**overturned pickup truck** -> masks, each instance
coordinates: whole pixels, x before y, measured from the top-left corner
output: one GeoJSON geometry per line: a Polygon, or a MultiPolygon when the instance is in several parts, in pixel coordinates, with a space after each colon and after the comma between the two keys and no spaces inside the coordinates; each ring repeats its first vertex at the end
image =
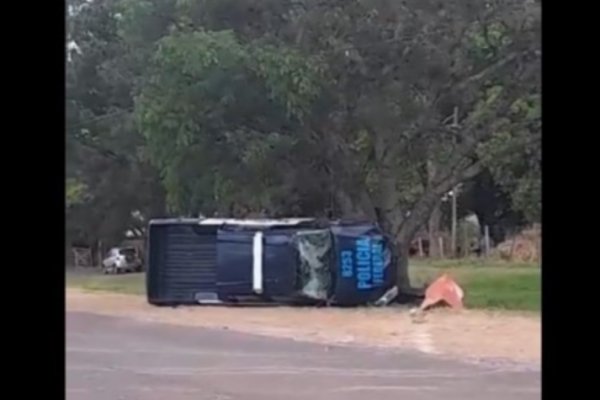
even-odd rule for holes
{"type": "Polygon", "coordinates": [[[321,304],[347,306],[365,304],[387,304],[397,295],[394,251],[391,242],[375,224],[369,223],[319,221],[314,219],[245,220],[225,219],[161,219],[151,221],[149,225],[147,269],[147,296],[149,303],[157,305],[206,304],[251,302],[301,304],[321,304]]]}

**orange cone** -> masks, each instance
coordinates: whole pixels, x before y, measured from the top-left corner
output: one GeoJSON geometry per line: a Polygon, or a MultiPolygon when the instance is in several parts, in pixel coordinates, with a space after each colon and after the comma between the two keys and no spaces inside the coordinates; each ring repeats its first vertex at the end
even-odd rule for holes
{"type": "Polygon", "coordinates": [[[462,300],[464,296],[464,292],[454,280],[446,274],[444,274],[431,284],[426,290],[425,295],[425,299],[419,308],[424,311],[425,309],[443,301],[445,303],[451,307],[457,309],[463,309],[463,304],[462,300]]]}

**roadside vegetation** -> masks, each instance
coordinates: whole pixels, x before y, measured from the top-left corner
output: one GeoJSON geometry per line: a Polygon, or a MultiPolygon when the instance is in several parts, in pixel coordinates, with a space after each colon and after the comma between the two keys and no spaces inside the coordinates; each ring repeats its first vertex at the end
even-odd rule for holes
{"type": "Polygon", "coordinates": [[[457,281],[465,291],[465,303],[467,307],[474,308],[538,311],[541,309],[541,269],[534,263],[512,263],[496,261],[467,261],[445,260],[429,262],[420,261],[411,264],[409,271],[413,282],[418,286],[432,282],[435,278],[443,273],[447,273],[457,281]]]}
{"type": "MultiPolygon", "coordinates": [[[[419,260],[412,262],[409,271],[412,280],[416,286],[421,286],[431,282],[443,273],[447,273],[455,279],[465,290],[465,302],[467,307],[479,309],[496,309],[526,311],[539,311],[541,307],[541,269],[534,264],[526,263],[510,263],[498,261],[460,260],[428,261],[419,260]]],[[[83,289],[89,291],[105,291],[126,294],[145,295],[145,274],[103,275],[91,272],[77,272],[69,271],[66,275],[67,287],[83,289]]]]}
{"type": "MultiPolygon", "coordinates": [[[[398,243],[409,244],[422,235],[430,238],[427,255],[452,257],[488,236],[492,247],[541,220],[541,11],[539,2],[524,1],[358,0],[331,1],[231,0],[68,0],[66,84],[66,232],[68,247],[88,248],[96,255],[130,237],[144,239],[149,219],[171,216],[225,216],[237,218],[306,216],[373,220],[398,243]],[[448,236],[454,225],[455,242],[450,246],[448,236]],[[470,228],[472,217],[480,229],[470,228]]],[[[410,287],[407,262],[398,263],[398,286],[410,287]]],[[[108,283],[130,278],[105,278],[108,283]]]]}

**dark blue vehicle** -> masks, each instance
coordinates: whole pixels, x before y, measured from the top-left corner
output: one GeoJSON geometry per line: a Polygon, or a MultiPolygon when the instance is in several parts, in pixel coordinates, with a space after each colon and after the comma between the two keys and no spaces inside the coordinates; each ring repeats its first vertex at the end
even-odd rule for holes
{"type": "Polygon", "coordinates": [[[282,303],[325,304],[345,306],[365,304],[386,304],[397,295],[394,251],[390,241],[376,225],[371,223],[325,222],[309,219],[247,220],[220,219],[160,219],[149,223],[147,269],[147,296],[150,303],[156,305],[167,305],[217,303],[233,303],[251,301],[282,303]]]}

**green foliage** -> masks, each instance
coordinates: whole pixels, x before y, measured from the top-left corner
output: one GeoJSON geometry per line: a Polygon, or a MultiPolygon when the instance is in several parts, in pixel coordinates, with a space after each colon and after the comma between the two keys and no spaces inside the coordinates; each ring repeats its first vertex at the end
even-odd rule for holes
{"type": "Polygon", "coordinates": [[[517,119],[518,123],[505,122],[493,136],[490,140],[480,146],[478,154],[490,169],[495,179],[511,196],[515,209],[523,212],[529,222],[541,222],[541,99],[539,95],[535,94],[525,98],[517,99],[511,106],[511,117],[517,119]]]}
{"type": "Polygon", "coordinates": [[[65,199],[67,208],[83,204],[88,199],[89,195],[89,190],[86,184],[77,180],[73,178],[66,179],[65,199]]]}
{"type": "Polygon", "coordinates": [[[132,210],[141,210],[146,217],[160,215],[168,205],[172,214],[193,215],[219,213],[235,216],[264,211],[271,215],[308,214],[375,218],[399,240],[408,240],[427,218],[440,197],[458,183],[467,181],[487,170],[529,220],[538,220],[541,206],[539,160],[541,151],[539,5],[526,2],[502,2],[418,0],[348,0],[344,2],[255,0],[112,0],[87,3],[68,18],[68,37],[79,46],[67,66],[67,175],[87,184],[89,201],[79,201],[81,188],[71,182],[69,221],[88,237],[116,236],[130,223],[132,210]]]}
{"type": "Polygon", "coordinates": [[[284,104],[288,115],[300,119],[309,112],[320,90],[319,79],[323,71],[318,62],[286,47],[279,48],[272,46],[257,46],[252,53],[251,68],[258,78],[263,79],[271,99],[284,104]]]}
{"type": "MultiPolygon", "coordinates": [[[[449,272],[465,290],[465,302],[468,307],[473,308],[513,310],[526,311],[539,311],[541,307],[541,287],[540,270],[536,268],[505,265],[497,266],[484,265],[476,268],[453,265],[451,270],[444,267],[411,266],[411,274],[415,275],[414,280],[418,283],[430,281],[444,272],[449,272]]],[[[87,274],[67,273],[66,280],[67,286],[88,291],[99,291],[141,295],[145,293],[145,281],[144,274],[135,274],[103,276],[87,274]]]]}
{"type": "Polygon", "coordinates": [[[78,273],[67,273],[66,278],[66,286],[69,288],[75,288],[91,292],[111,292],[123,294],[142,295],[146,294],[145,281],[145,274],[102,275],[78,273]]]}
{"type": "Polygon", "coordinates": [[[434,263],[430,265],[413,264],[409,269],[414,282],[420,285],[431,282],[443,273],[447,273],[455,279],[464,290],[466,306],[470,308],[493,309],[528,311],[541,311],[541,270],[535,266],[528,265],[487,262],[478,261],[474,264],[457,265],[456,260],[440,263],[434,263]]]}
{"type": "Polygon", "coordinates": [[[472,56],[479,61],[484,62],[493,59],[498,53],[500,51],[507,46],[509,46],[512,41],[507,26],[500,22],[491,22],[487,24],[476,24],[473,31],[470,34],[470,49],[472,56]]]}
{"type": "Polygon", "coordinates": [[[101,239],[107,244],[119,243],[126,230],[143,228],[144,222],[132,217],[133,212],[140,212],[146,219],[163,213],[164,194],[156,172],[148,163],[144,155],[145,144],[131,117],[133,86],[135,82],[135,58],[125,53],[125,47],[119,36],[117,15],[122,4],[120,0],[103,1],[79,4],[75,1],[70,2],[72,13],[68,19],[68,40],[74,41],[79,51],[73,51],[67,63],[67,153],[66,212],[68,240],[94,245],[101,239]]]}
{"type": "Polygon", "coordinates": [[[493,308],[519,310],[539,311],[541,308],[541,279],[539,271],[532,270],[527,272],[519,274],[515,273],[511,274],[485,276],[485,274],[475,274],[465,279],[465,290],[467,294],[465,302],[468,307],[481,308],[493,308]]]}
{"type": "Polygon", "coordinates": [[[256,44],[242,44],[232,31],[200,32],[174,33],[158,41],[150,78],[151,84],[146,86],[138,99],[136,109],[141,129],[145,134],[151,159],[162,172],[167,190],[169,204],[174,212],[189,214],[214,211],[225,205],[243,200],[229,196],[237,191],[246,195],[245,205],[255,210],[271,206],[268,194],[280,177],[272,171],[271,162],[294,147],[296,139],[284,131],[287,126],[294,125],[308,112],[318,91],[319,70],[317,65],[294,51],[256,44]],[[238,187],[246,185],[254,185],[247,191],[238,187]]]}

